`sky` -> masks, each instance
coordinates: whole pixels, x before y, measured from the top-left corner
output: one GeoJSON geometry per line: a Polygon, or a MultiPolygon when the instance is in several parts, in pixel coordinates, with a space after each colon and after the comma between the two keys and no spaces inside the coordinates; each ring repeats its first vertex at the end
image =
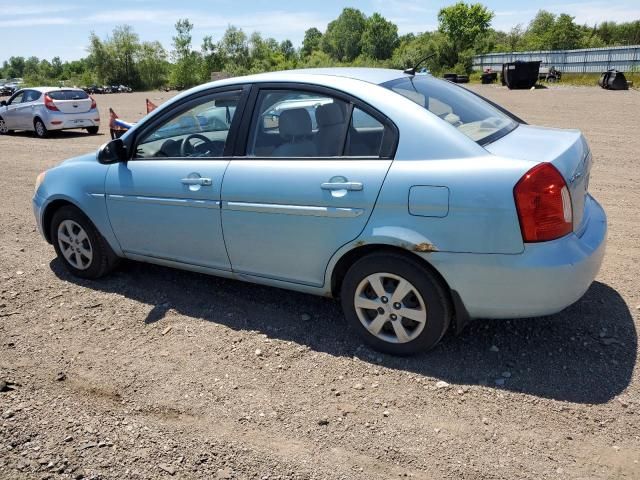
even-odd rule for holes
{"type": "MultiPolygon", "coordinates": [[[[288,38],[298,47],[301,43],[306,29],[316,27],[323,32],[328,22],[336,18],[345,6],[358,8],[368,15],[378,12],[398,25],[400,34],[433,30],[437,27],[437,14],[439,9],[456,1],[410,0],[377,0],[349,1],[326,0],[306,2],[297,0],[103,0],[98,2],[90,0],[0,0],[0,62],[14,56],[49,58],[57,56],[66,61],[86,57],[89,33],[93,31],[102,38],[106,37],[116,25],[131,24],[142,41],[158,40],[170,50],[176,19],[188,17],[194,25],[193,36],[193,48],[199,48],[203,37],[211,34],[217,41],[229,24],[237,26],[249,33],[257,30],[265,37],[273,37],[280,41],[288,38]]],[[[527,25],[540,8],[556,13],[568,13],[576,18],[577,22],[592,25],[606,20],[625,21],[640,19],[640,0],[593,0],[566,2],[547,0],[528,1],[502,0],[479,0],[496,14],[491,25],[496,29],[507,30],[518,24],[527,25]]]]}

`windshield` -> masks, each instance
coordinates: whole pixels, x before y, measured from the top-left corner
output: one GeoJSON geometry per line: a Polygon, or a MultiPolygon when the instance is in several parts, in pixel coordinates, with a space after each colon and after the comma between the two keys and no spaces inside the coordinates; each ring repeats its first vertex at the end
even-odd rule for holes
{"type": "Polygon", "coordinates": [[[459,86],[426,75],[422,76],[405,77],[382,84],[382,86],[404,96],[438,116],[455,127],[468,137],[482,145],[491,142],[513,130],[518,125],[513,119],[476,95],[459,86]]]}

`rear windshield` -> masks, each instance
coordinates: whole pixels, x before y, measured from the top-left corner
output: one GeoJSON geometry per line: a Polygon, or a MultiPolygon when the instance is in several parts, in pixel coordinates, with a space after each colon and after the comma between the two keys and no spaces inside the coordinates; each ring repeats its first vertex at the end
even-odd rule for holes
{"type": "Polygon", "coordinates": [[[88,99],[88,94],[81,90],[60,90],[56,91],[51,91],[46,94],[53,100],[75,100],[88,99]]]}
{"type": "Polygon", "coordinates": [[[513,119],[478,96],[457,85],[425,75],[423,76],[404,77],[386,83],[382,85],[420,105],[455,127],[463,134],[482,145],[498,139],[515,128],[517,124],[513,119]]]}

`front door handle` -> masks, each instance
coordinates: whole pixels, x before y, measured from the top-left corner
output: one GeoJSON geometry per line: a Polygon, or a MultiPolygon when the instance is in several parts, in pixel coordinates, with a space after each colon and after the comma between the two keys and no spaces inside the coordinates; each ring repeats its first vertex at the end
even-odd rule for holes
{"type": "Polygon", "coordinates": [[[321,188],[324,190],[329,190],[331,191],[340,190],[359,191],[363,190],[363,184],[360,182],[326,182],[321,184],[321,188]]]}
{"type": "Polygon", "coordinates": [[[189,178],[185,178],[181,179],[182,184],[187,185],[192,185],[211,186],[212,184],[212,179],[210,178],[199,177],[191,178],[187,177],[189,178]]]}

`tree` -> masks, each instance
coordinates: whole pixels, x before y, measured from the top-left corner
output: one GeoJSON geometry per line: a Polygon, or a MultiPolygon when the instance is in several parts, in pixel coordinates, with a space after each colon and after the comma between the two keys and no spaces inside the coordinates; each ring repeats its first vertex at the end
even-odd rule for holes
{"type": "Polygon", "coordinates": [[[279,46],[279,49],[282,54],[286,60],[290,60],[294,58],[295,54],[295,49],[292,42],[290,40],[286,39],[281,42],[279,46]]]}
{"type": "Polygon", "coordinates": [[[301,56],[305,57],[310,55],[313,51],[320,50],[322,39],[322,33],[317,28],[313,27],[306,30],[305,33],[303,43],[301,50],[301,56]]]}
{"type": "Polygon", "coordinates": [[[479,37],[487,32],[494,14],[480,3],[470,4],[461,1],[451,6],[443,8],[438,12],[439,29],[446,34],[449,40],[457,51],[467,50],[473,48],[475,42],[479,37]]]}
{"type": "Polygon", "coordinates": [[[479,45],[484,45],[484,38],[494,14],[480,3],[470,4],[461,1],[451,6],[443,8],[438,12],[439,30],[446,36],[446,40],[441,49],[441,60],[443,65],[451,68],[457,73],[470,73],[472,66],[472,58],[476,50],[476,41],[482,40],[479,45]]]}
{"type": "Polygon", "coordinates": [[[337,60],[347,62],[353,61],[361,52],[361,41],[366,23],[366,17],[360,10],[351,8],[345,8],[337,19],[329,23],[326,32],[322,38],[322,49],[332,57],[337,60]]]}
{"type": "Polygon", "coordinates": [[[115,27],[112,33],[112,37],[109,43],[109,46],[113,60],[116,69],[114,79],[117,83],[129,85],[138,86],[138,74],[136,70],[135,58],[140,47],[138,36],[130,25],[121,25],[115,27]]]}
{"type": "Polygon", "coordinates": [[[163,46],[157,41],[151,42],[143,42],[139,49],[137,57],[137,69],[139,73],[141,84],[146,88],[156,88],[160,87],[166,83],[169,64],[167,60],[167,53],[163,46]]]}
{"type": "Polygon", "coordinates": [[[387,20],[378,13],[375,13],[366,20],[365,28],[361,39],[362,53],[374,59],[387,59],[391,57],[398,42],[398,30],[395,24],[387,20]]]}
{"type": "Polygon", "coordinates": [[[219,52],[218,45],[213,40],[212,36],[204,36],[201,48],[202,63],[201,64],[201,73],[200,77],[203,82],[210,81],[212,73],[221,71],[223,67],[223,61],[219,52]]]}
{"type": "Polygon", "coordinates": [[[226,30],[221,40],[218,45],[221,57],[224,63],[224,70],[230,73],[242,73],[247,71],[250,67],[249,56],[249,47],[246,34],[239,28],[230,25],[226,30]]]}
{"type": "Polygon", "coordinates": [[[176,34],[173,38],[173,45],[174,49],[172,55],[174,62],[174,66],[171,75],[171,80],[174,85],[179,85],[185,87],[189,87],[198,84],[198,70],[199,57],[197,53],[192,51],[192,39],[191,32],[193,28],[193,24],[187,19],[180,19],[175,23],[176,34]]]}
{"type": "MultiPolygon", "coordinates": [[[[88,48],[89,53],[88,62],[90,67],[95,71],[96,81],[103,84],[111,82],[111,77],[114,71],[113,62],[113,58],[105,45],[95,33],[91,31],[90,38],[90,44],[88,48]]],[[[52,60],[52,70],[56,69],[52,60]]]]}

